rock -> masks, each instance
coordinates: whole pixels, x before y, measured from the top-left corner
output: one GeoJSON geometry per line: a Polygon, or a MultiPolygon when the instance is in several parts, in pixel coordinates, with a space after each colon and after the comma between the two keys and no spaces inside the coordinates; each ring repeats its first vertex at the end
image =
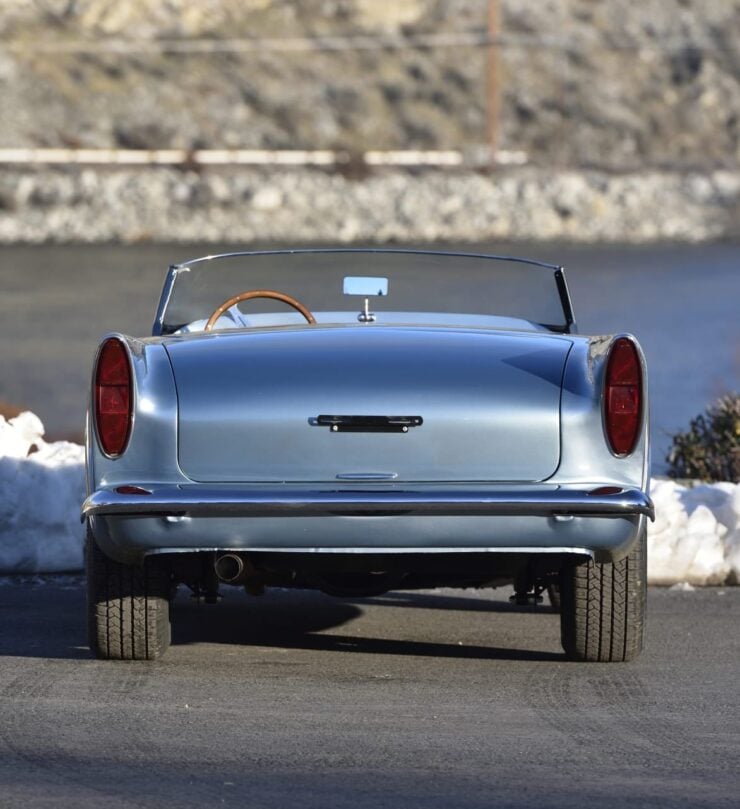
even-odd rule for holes
{"type": "Polygon", "coordinates": [[[268,212],[276,210],[281,207],[283,200],[283,194],[276,186],[267,186],[258,189],[254,194],[251,200],[251,204],[252,208],[258,211],[268,212]]]}
{"type": "Polygon", "coordinates": [[[740,209],[740,172],[723,171],[699,177],[667,172],[644,172],[620,176],[592,171],[585,173],[528,168],[503,170],[483,175],[475,171],[381,169],[359,180],[311,168],[254,169],[234,166],[225,177],[222,169],[183,172],[167,168],[96,169],[92,168],[5,170],[0,185],[10,202],[0,208],[0,243],[78,240],[82,242],[132,242],[145,238],[160,241],[291,241],[296,244],[319,241],[459,241],[567,239],[576,242],[612,241],[635,244],[660,239],[699,241],[732,236],[738,227],[734,212],[740,209]],[[686,194],[692,186],[698,193],[686,194]]]}

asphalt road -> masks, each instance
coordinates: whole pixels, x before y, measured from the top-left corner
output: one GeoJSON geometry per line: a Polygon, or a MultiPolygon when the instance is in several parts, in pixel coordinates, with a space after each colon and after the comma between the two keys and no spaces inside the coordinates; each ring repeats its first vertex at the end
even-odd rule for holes
{"type": "Polygon", "coordinates": [[[564,661],[558,646],[558,617],[545,607],[533,613],[507,604],[508,591],[443,591],[423,594],[395,593],[375,600],[339,601],[316,593],[278,592],[255,600],[233,589],[217,607],[198,606],[180,594],[174,609],[174,645],[163,661],[151,664],[98,662],[89,658],[84,636],[84,593],[80,579],[35,586],[0,580],[0,807],[292,807],[485,807],[738,806],[740,749],[740,588],[691,592],[651,591],[647,653],[635,664],[575,664],[564,661]]]}

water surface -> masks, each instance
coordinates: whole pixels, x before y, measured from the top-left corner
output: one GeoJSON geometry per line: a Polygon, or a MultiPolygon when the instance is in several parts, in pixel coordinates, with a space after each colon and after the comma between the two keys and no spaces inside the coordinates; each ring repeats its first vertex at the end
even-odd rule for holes
{"type": "MultiPolygon", "coordinates": [[[[565,264],[579,330],[584,333],[603,334],[624,331],[638,335],[649,363],[655,470],[661,471],[670,433],[686,427],[690,419],[723,393],[740,388],[740,245],[681,246],[657,245],[644,247],[480,244],[454,247],[477,252],[513,253],[565,264]]],[[[39,414],[52,435],[81,435],[92,359],[98,341],[105,332],[114,330],[138,336],[149,334],[167,264],[214,251],[214,245],[137,245],[133,246],[53,246],[0,248],[0,369],[0,400],[28,407],[39,414]]]]}

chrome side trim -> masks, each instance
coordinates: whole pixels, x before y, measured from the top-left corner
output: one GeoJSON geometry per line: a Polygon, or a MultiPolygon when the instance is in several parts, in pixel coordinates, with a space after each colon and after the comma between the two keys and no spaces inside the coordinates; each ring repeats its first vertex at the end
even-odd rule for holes
{"type": "Polygon", "coordinates": [[[412,488],[320,489],[295,486],[228,486],[216,487],[198,484],[178,485],[149,485],[137,480],[136,485],[152,491],[148,496],[122,494],[114,489],[99,489],[86,499],[82,508],[82,518],[94,515],[182,515],[206,517],[213,516],[299,516],[322,515],[351,516],[391,516],[408,514],[455,515],[553,516],[558,515],[615,517],[642,514],[654,519],[654,506],[648,495],[636,488],[625,488],[617,494],[593,495],[588,493],[603,484],[595,483],[584,486],[499,487],[432,489],[420,485],[412,488]]]}

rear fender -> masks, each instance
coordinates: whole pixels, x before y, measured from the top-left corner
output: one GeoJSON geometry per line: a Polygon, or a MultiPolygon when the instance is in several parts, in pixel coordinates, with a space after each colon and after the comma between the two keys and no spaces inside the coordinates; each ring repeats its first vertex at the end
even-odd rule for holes
{"type": "Polygon", "coordinates": [[[561,404],[561,464],[552,482],[564,483],[592,480],[607,483],[634,485],[648,492],[650,451],[648,380],[644,354],[635,337],[627,333],[576,340],[567,360],[564,377],[561,404]],[[604,379],[609,351],[613,343],[623,336],[635,344],[641,362],[643,399],[642,418],[639,435],[635,448],[629,456],[621,457],[613,455],[608,445],[603,422],[603,395],[604,379]]]}
{"type": "Polygon", "coordinates": [[[101,343],[113,336],[122,341],[128,353],[133,372],[133,422],[129,443],[123,454],[115,459],[106,457],[99,446],[94,425],[92,400],[94,383],[91,387],[86,431],[87,481],[88,494],[100,487],[140,481],[180,483],[188,481],[179,468],[177,458],[177,397],[173,373],[166,351],[159,341],[143,341],[117,333],[106,334],[101,343]]]}

